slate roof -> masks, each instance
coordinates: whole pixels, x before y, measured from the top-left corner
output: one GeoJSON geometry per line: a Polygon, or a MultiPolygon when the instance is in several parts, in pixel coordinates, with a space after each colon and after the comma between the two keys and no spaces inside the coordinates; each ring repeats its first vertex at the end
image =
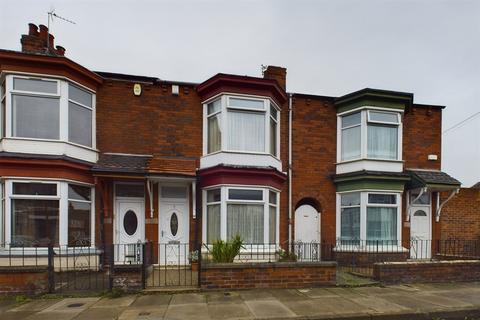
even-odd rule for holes
{"type": "Polygon", "coordinates": [[[480,189],[480,182],[478,182],[471,187],[471,188],[476,189],[480,189]]]}
{"type": "Polygon", "coordinates": [[[149,155],[135,155],[117,154],[105,153],[100,155],[98,162],[93,166],[92,171],[97,172],[116,172],[125,173],[142,174],[146,172],[148,165],[148,161],[153,157],[149,155]]]}
{"type": "Polygon", "coordinates": [[[456,185],[460,186],[462,182],[460,182],[446,173],[441,171],[431,170],[408,170],[414,178],[416,178],[425,184],[435,184],[452,185],[456,185]]]}

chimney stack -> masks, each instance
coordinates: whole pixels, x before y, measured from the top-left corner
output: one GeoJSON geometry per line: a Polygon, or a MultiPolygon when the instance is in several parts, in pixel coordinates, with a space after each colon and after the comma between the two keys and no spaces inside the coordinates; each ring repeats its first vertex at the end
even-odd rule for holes
{"type": "Polygon", "coordinates": [[[44,25],[39,25],[39,27],[33,23],[29,23],[29,30],[28,35],[22,35],[21,40],[22,48],[22,52],[29,53],[44,54],[56,56],[64,56],[65,52],[65,48],[58,46],[55,47],[54,42],[54,36],[48,32],[48,28],[44,25]]]}
{"type": "Polygon", "coordinates": [[[286,90],[286,68],[281,67],[277,66],[267,66],[266,70],[264,71],[263,76],[266,79],[273,79],[277,81],[280,86],[283,90],[286,90]]]}

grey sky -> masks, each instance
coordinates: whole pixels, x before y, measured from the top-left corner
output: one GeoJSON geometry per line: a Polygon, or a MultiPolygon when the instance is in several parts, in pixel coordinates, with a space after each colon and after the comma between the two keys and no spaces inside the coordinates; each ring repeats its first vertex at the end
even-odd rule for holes
{"type": "MultiPolygon", "coordinates": [[[[76,25],[56,21],[51,27],[57,43],[65,47],[67,56],[90,69],[96,70],[154,76],[164,79],[200,82],[219,72],[259,76],[261,63],[288,67],[288,91],[336,96],[367,87],[413,92],[416,102],[447,105],[442,118],[444,130],[480,110],[480,1],[366,1],[167,1],[42,1],[2,0],[0,4],[0,48],[20,50],[19,36],[27,31],[27,23],[46,24],[48,10],[54,8],[58,14],[75,21],[76,25]]],[[[443,169],[469,186],[480,180],[480,115],[458,128],[443,135],[443,169]]]]}

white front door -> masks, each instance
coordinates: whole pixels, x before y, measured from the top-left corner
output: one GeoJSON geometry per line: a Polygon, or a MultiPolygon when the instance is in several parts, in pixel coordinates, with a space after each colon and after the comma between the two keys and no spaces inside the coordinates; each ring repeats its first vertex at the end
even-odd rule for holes
{"type": "MultiPolygon", "coordinates": [[[[188,199],[185,186],[184,197],[180,197],[183,193],[177,191],[176,193],[163,190],[162,194],[172,195],[177,194],[178,198],[160,198],[160,207],[159,214],[160,218],[159,225],[159,263],[162,265],[185,265],[189,263],[188,257],[189,253],[189,214],[188,199]]],[[[165,189],[170,187],[161,187],[165,189]]]]}
{"type": "Polygon", "coordinates": [[[116,233],[115,256],[115,261],[118,263],[132,263],[141,261],[141,246],[140,244],[144,242],[145,237],[144,204],[144,200],[116,200],[116,233]]]}
{"type": "Polygon", "coordinates": [[[410,234],[411,240],[411,248],[410,252],[411,258],[416,259],[431,259],[431,245],[432,247],[431,238],[431,209],[430,205],[412,205],[411,208],[410,234]]]}
{"type": "Polygon", "coordinates": [[[298,260],[317,260],[320,256],[320,214],[312,205],[302,205],[295,210],[295,243],[294,250],[298,260]]]}

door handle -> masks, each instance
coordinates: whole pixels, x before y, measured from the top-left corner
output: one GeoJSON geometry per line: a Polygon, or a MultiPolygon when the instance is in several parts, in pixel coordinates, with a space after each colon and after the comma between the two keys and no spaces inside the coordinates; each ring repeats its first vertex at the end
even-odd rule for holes
{"type": "Polygon", "coordinates": [[[164,231],[162,229],[161,233],[161,237],[165,236],[164,235],[164,231]]]}

